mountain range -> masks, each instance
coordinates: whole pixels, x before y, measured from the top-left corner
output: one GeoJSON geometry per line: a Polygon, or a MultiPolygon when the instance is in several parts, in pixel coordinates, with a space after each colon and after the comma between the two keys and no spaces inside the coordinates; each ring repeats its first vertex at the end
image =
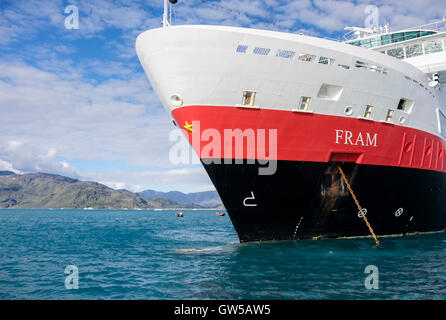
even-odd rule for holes
{"type": "Polygon", "coordinates": [[[131,209],[176,208],[189,208],[222,207],[217,192],[210,191],[186,194],[176,191],[166,192],[159,192],[152,190],[147,190],[138,194],[125,190],[115,190],[97,182],[79,180],[59,175],[43,173],[18,174],[8,171],[0,171],[0,208],[68,208],[131,209]]]}
{"type": "Polygon", "coordinates": [[[215,207],[222,206],[221,199],[216,191],[209,191],[190,193],[185,193],[177,191],[162,192],[149,189],[138,193],[139,195],[149,199],[156,198],[165,198],[178,203],[183,204],[191,203],[199,205],[205,207],[215,207]]]}

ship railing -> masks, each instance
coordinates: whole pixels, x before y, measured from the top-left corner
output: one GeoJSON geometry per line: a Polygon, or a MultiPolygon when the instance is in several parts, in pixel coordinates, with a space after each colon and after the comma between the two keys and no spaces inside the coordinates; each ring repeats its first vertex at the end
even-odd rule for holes
{"type": "MultiPolygon", "coordinates": [[[[390,31],[390,28],[382,27],[375,28],[370,30],[372,32],[368,35],[371,37],[375,36],[396,33],[402,31],[416,31],[421,30],[434,31],[438,33],[446,31],[446,15],[440,20],[421,25],[410,27],[403,29],[395,31],[390,31]]],[[[341,40],[345,42],[355,40],[359,40],[363,38],[367,38],[369,37],[360,37],[356,36],[354,31],[350,31],[343,35],[344,40],[341,40]]]]}

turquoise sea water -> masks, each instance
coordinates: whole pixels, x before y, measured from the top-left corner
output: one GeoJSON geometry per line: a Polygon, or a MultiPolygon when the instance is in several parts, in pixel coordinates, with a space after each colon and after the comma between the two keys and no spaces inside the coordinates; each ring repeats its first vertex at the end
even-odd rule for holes
{"type": "Polygon", "coordinates": [[[372,239],[314,240],[271,242],[240,244],[228,216],[216,217],[214,211],[183,211],[184,218],[176,218],[175,211],[91,210],[0,210],[0,299],[446,299],[446,233],[380,239],[383,245],[377,249],[372,239]],[[69,264],[78,268],[78,289],[66,289],[64,270],[69,264]],[[369,264],[378,267],[378,289],[366,289],[364,282],[368,275],[364,271],[369,264]]]}

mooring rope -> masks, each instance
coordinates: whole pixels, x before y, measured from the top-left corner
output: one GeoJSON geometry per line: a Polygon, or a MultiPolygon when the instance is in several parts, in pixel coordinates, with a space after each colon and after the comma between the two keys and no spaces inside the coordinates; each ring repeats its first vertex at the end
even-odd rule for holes
{"type": "Polygon", "coordinates": [[[363,210],[358,201],[341,167],[340,164],[337,164],[339,170],[342,176],[343,181],[344,181],[350,193],[364,220],[371,234],[375,240],[376,243],[379,247],[380,243],[365,215],[363,210]]]}

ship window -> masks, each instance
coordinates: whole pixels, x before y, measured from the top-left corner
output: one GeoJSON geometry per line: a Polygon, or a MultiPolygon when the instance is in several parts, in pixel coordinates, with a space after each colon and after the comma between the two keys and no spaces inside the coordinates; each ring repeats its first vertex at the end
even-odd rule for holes
{"type": "Polygon", "coordinates": [[[358,68],[363,68],[367,69],[368,65],[368,63],[361,61],[357,60],[355,66],[358,68]]]}
{"type": "Polygon", "coordinates": [[[406,58],[408,58],[422,55],[423,54],[422,47],[420,43],[415,44],[406,46],[406,58]]]}
{"type": "Polygon", "coordinates": [[[379,36],[375,37],[374,36],[371,40],[371,43],[372,47],[382,46],[381,45],[381,37],[379,36]]]}
{"type": "Polygon", "coordinates": [[[321,99],[334,100],[339,100],[340,97],[343,91],[343,87],[341,86],[326,84],[322,84],[319,91],[317,95],[317,98],[321,99]]]}
{"type": "Polygon", "coordinates": [[[276,54],[277,57],[287,58],[291,59],[294,56],[295,52],[286,50],[278,50],[276,54]]]}
{"type": "Polygon", "coordinates": [[[415,39],[416,38],[420,37],[420,31],[408,31],[410,32],[405,32],[405,40],[415,39]]]}
{"type": "Polygon", "coordinates": [[[374,65],[370,65],[368,68],[368,71],[374,72],[378,72],[380,73],[382,68],[379,66],[374,65]]]}
{"type": "Polygon", "coordinates": [[[263,48],[257,47],[253,50],[253,54],[264,55],[268,55],[270,51],[270,49],[268,48],[263,48]]]}
{"type": "Polygon", "coordinates": [[[364,118],[370,119],[372,114],[373,106],[369,105],[366,105],[366,108],[364,114],[364,118]]]}
{"type": "Polygon", "coordinates": [[[404,52],[402,47],[398,47],[400,48],[391,49],[387,50],[387,54],[393,57],[400,59],[404,59],[404,52]]]}
{"type": "Polygon", "coordinates": [[[366,48],[371,48],[371,40],[369,39],[363,39],[365,40],[360,40],[360,46],[366,48]]]}
{"type": "Polygon", "coordinates": [[[392,43],[400,42],[405,40],[404,34],[403,32],[401,33],[396,33],[392,34],[392,43]]]}
{"type": "Polygon", "coordinates": [[[390,44],[391,42],[391,35],[382,35],[381,38],[382,45],[390,44]]]}
{"type": "Polygon", "coordinates": [[[350,66],[343,64],[338,64],[338,67],[346,69],[350,69],[350,66]]]}
{"type": "Polygon", "coordinates": [[[413,105],[413,101],[405,98],[401,98],[398,104],[397,109],[398,110],[405,111],[403,112],[409,113],[411,112],[413,105]]]}
{"type": "Polygon", "coordinates": [[[437,32],[435,31],[422,31],[421,29],[420,34],[421,37],[430,35],[437,34],[437,32]]]}
{"type": "Polygon", "coordinates": [[[428,54],[442,51],[442,45],[441,40],[433,40],[424,43],[425,53],[428,54]]]}
{"type": "Polygon", "coordinates": [[[248,46],[246,45],[238,45],[238,48],[237,46],[236,52],[241,53],[246,53],[248,46]]]}
{"type": "Polygon", "coordinates": [[[323,64],[330,65],[334,63],[335,59],[331,58],[329,58],[321,56],[319,59],[319,64],[323,64]]]}
{"type": "Polygon", "coordinates": [[[316,56],[315,55],[307,54],[300,54],[298,58],[299,61],[310,62],[312,62],[315,58],[316,56]]]}
{"type": "Polygon", "coordinates": [[[385,121],[388,122],[392,122],[393,117],[393,113],[394,111],[390,109],[389,109],[387,113],[385,121]]]}
{"type": "Polygon", "coordinates": [[[438,110],[440,126],[440,132],[442,136],[446,138],[446,118],[442,111],[438,110]]]}
{"type": "Polygon", "coordinates": [[[351,45],[358,46],[360,46],[360,42],[358,41],[353,41],[348,43],[351,45]]]}
{"type": "Polygon", "coordinates": [[[299,110],[309,110],[309,106],[311,101],[311,97],[308,97],[302,96],[300,102],[299,106],[299,110]]]}
{"type": "Polygon", "coordinates": [[[244,91],[243,94],[242,105],[247,106],[254,106],[255,100],[255,98],[256,92],[250,91],[244,91]]]}

